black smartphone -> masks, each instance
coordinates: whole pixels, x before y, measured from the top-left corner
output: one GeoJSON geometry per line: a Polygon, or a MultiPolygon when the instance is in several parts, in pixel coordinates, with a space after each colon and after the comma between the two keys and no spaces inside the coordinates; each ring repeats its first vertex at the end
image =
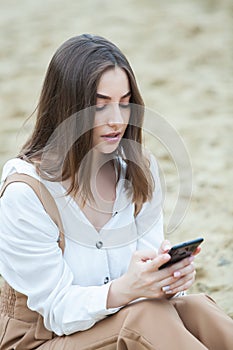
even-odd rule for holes
{"type": "Polygon", "coordinates": [[[159,270],[169,266],[183,259],[192,255],[192,254],[196,249],[204,240],[203,238],[198,238],[193,240],[184,242],[176,245],[171,248],[167,253],[171,255],[171,259],[166,263],[159,267],[159,270]]]}

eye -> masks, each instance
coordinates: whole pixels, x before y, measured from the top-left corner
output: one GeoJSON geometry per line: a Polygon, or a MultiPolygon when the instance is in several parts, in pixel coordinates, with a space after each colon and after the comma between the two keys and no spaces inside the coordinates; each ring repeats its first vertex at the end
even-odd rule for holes
{"type": "Polygon", "coordinates": [[[126,103],[121,103],[118,105],[122,108],[125,108],[126,109],[130,107],[130,103],[128,102],[124,102],[126,103]]]}
{"type": "Polygon", "coordinates": [[[97,112],[100,111],[104,110],[106,106],[107,105],[96,105],[95,109],[97,112]]]}

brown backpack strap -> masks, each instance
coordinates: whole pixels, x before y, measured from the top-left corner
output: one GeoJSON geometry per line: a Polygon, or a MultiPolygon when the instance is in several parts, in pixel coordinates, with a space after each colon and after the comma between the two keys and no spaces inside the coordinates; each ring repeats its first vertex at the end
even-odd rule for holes
{"type": "Polygon", "coordinates": [[[13,174],[8,176],[3,185],[0,191],[0,198],[2,197],[7,186],[15,182],[22,182],[28,184],[32,188],[43,205],[44,209],[58,227],[60,232],[58,242],[59,246],[63,253],[65,247],[64,230],[61,218],[56,204],[54,199],[50,193],[47,189],[44,184],[43,184],[38,180],[29,175],[18,173],[13,174]]]}

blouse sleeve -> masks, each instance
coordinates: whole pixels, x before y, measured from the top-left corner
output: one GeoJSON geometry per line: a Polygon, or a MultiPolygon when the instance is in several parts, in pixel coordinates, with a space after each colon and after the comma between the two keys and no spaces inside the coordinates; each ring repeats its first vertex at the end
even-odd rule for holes
{"type": "Polygon", "coordinates": [[[3,196],[0,201],[0,272],[7,282],[16,290],[28,296],[28,307],[42,314],[44,318],[45,327],[58,335],[69,334],[90,328],[98,321],[119,309],[106,309],[106,302],[110,283],[100,286],[83,287],[73,284],[73,274],[65,260],[57,243],[58,229],[56,225],[45,211],[40,201],[34,192],[26,183],[14,183],[7,187],[3,196]]]}
{"type": "Polygon", "coordinates": [[[162,197],[162,191],[159,176],[158,166],[155,158],[151,155],[150,162],[150,168],[154,181],[155,186],[151,201],[149,201],[143,204],[142,208],[136,218],[136,222],[139,238],[137,246],[137,250],[148,249],[153,249],[157,250],[164,239],[163,222],[162,197]]]}

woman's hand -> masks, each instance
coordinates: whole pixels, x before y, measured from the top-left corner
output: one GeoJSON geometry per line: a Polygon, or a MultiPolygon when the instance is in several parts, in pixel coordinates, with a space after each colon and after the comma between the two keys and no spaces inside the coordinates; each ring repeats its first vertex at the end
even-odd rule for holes
{"type": "Polygon", "coordinates": [[[183,259],[183,260],[170,266],[171,267],[163,268],[169,273],[169,277],[165,278],[162,283],[163,284],[162,289],[162,290],[166,296],[170,297],[179,292],[181,292],[189,289],[192,285],[195,279],[195,274],[196,274],[193,262],[194,260],[194,256],[191,256],[191,257],[183,259]]]}
{"type": "Polygon", "coordinates": [[[155,251],[136,251],[133,255],[127,272],[118,279],[113,281],[109,290],[107,306],[108,308],[121,306],[126,304],[133,300],[141,297],[150,298],[167,298],[178,292],[188,289],[194,283],[195,272],[193,262],[194,257],[187,258],[169,267],[159,270],[159,267],[170,260],[170,255],[167,253],[171,246],[169,241],[165,240],[162,244],[157,255],[155,251]]]}
{"type": "Polygon", "coordinates": [[[170,259],[170,255],[165,253],[157,255],[155,251],[151,250],[152,251],[135,251],[132,256],[127,272],[122,276],[111,283],[109,290],[107,304],[107,308],[119,307],[127,304],[132,301],[141,297],[152,298],[159,298],[164,295],[164,293],[161,288],[162,287],[161,280],[170,276],[162,271],[158,271],[159,266],[165,263],[170,259]]]}
{"type": "Polygon", "coordinates": [[[201,250],[201,249],[200,245],[192,254],[189,258],[184,259],[164,269],[164,270],[168,270],[168,271],[171,275],[172,276],[162,282],[167,284],[166,285],[162,287],[162,289],[166,295],[171,297],[173,295],[179,292],[187,290],[191,287],[195,280],[196,271],[195,270],[194,265],[194,261],[195,255],[199,254],[201,250]],[[172,277],[176,277],[175,281],[172,277]]]}

